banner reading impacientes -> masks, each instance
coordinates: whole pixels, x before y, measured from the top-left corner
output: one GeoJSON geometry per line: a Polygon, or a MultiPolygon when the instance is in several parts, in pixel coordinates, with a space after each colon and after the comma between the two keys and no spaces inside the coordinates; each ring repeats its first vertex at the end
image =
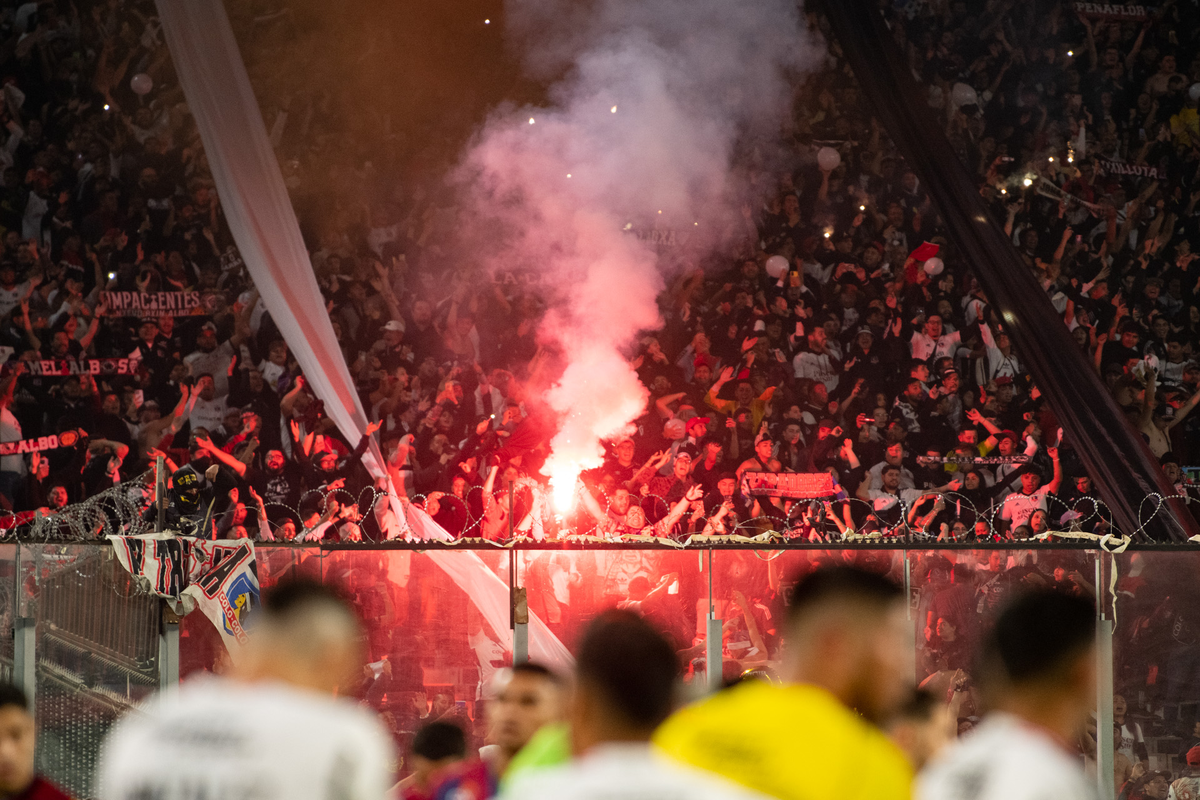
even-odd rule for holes
{"type": "Polygon", "coordinates": [[[199,291],[171,291],[149,292],[106,291],[102,293],[103,316],[122,317],[130,316],[134,317],[149,316],[153,317],[202,315],[207,313],[199,291]]]}

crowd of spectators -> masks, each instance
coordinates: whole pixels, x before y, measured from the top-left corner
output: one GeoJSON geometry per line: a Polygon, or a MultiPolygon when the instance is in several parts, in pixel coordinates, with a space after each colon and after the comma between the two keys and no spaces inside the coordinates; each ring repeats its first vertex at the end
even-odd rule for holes
{"type": "MultiPolygon", "coordinates": [[[[633,437],[610,443],[605,465],[586,474],[577,512],[560,519],[542,498],[540,469],[556,422],[539,400],[555,358],[536,337],[547,304],[536,283],[496,279],[446,254],[460,211],[447,193],[424,186],[376,205],[343,203],[325,215],[310,214],[316,187],[338,197],[374,169],[369,152],[336,146],[321,100],[286,101],[266,116],[342,349],[383,452],[397,470],[397,488],[454,535],[506,538],[512,530],[536,536],[787,532],[814,540],[854,533],[1018,539],[1069,526],[1107,527],[1089,479],[971,271],[942,232],[936,207],[864,105],[853,77],[833,42],[825,66],[797,83],[782,169],[741,159],[746,199],[739,233],[718,253],[706,253],[659,298],[664,323],[629,356],[652,397],[633,437]],[[755,472],[830,473],[834,495],[815,503],[750,495],[744,475],[755,472]],[[821,145],[839,150],[839,166],[822,170],[812,155],[821,145]]],[[[150,2],[44,3],[7,10],[3,17],[4,121],[9,131],[0,212],[0,345],[6,346],[0,439],[10,442],[83,431],[75,445],[0,458],[0,501],[17,512],[54,511],[143,472],[155,458],[196,478],[175,489],[179,515],[218,533],[276,538],[384,538],[406,533],[358,461],[368,442],[346,442],[329,420],[261,303],[231,238],[150,2]],[[110,315],[105,291],[191,291],[201,298],[198,314],[133,318],[110,315]],[[82,359],[97,373],[55,378],[32,368],[43,359],[82,359]],[[135,94],[130,77],[145,73],[154,87],[135,94]],[[116,359],[138,359],[132,375],[116,374],[116,359]]],[[[1116,22],[1010,0],[978,7],[964,3],[890,3],[885,10],[958,154],[978,176],[980,191],[1111,391],[1182,492],[1185,467],[1200,456],[1200,364],[1200,282],[1189,279],[1200,166],[1193,9],[1169,3],[1152,20],[1116,22]]],[[[644,229],[668,259],[678,238],[644,229]]]]}

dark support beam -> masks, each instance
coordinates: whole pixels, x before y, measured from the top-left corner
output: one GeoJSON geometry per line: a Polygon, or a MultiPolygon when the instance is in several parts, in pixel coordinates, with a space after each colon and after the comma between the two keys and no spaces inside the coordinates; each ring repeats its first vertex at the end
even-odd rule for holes
{"type": "Polygon", "coordinates": [[[820,4],[870,106],[932,196],[953,241],[976,275],[1003,320],[1004,327],[1066,433],[1066,442],[1076,450],[1113,515],[1114,524],[1125,534],[1141,533],[1156,542],[1182,541],[1200,532],[1199,526],[1180,500],[1169,501],[1160,508],[1144,499],[1153,494],[1174,495],[1153,454],[1127,421],[1091,365],[1076,346],[1065,324],[1001,227],[993,222],[979,193],[976,179],[957,159],[934,114],[927,107],[926,97],[907,67],[874,0],[828,0],[820,4]]]}

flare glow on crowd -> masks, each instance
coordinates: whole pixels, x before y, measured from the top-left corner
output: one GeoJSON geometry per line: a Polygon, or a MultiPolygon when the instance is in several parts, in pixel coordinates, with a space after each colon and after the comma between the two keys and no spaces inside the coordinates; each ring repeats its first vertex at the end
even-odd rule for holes
{"type": "MultiPolygon", "coordinates": [[[[786,3],[596,3],[583,10],[536,2],[445,4],[427,12],[361,7],[331,20],[318,4],[296,0],[267,15],[241,6],[228,10],[353,388],[385,460],[396,492],[426,509],[451,536],[555,535],[562,531],[667,535],[777,531],[812,539],[902,531],[927,537],[1024,536],[1074,526],[1103,531],[1108,522],[1083,462],[1008,336],[1005,310],[991,303],[923,185],[863,101],[858,81],[820,18],[786,3]],[[818,503],[745,492],[745,472],[829,474],[833,489],[818,503]]],[[[157,455],[202,477],[215,465],[213,534],[382,540],[404,532],[367,490],[389,486],[359,466],[360,441],[335,426],[255,288],[234,240],[151,3],[5,16],[15,42],[5,108],[9,131],[0,304],[8,360],[2,439],[19,444],[0,461],[0,494],[22,521],[142,474],[157,455]]],[[[1197,71],[1189,15],[1172,7],[1152,27],[1098,17],[1091,11],[946,11],[888,5],[884,10],[906,61],[927,88],[926,106],[977,183],[981,198],[1162,470],[1162,484],[1186,493],[1197,450],[1200,328],[1194,271],[1197,71]]]]}

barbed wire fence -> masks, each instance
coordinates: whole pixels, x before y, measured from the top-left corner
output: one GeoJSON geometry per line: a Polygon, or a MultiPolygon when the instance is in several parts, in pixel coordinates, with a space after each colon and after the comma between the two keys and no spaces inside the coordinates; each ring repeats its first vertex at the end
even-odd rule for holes
{"type": "MultiPolygon", "coordinates": [[[[501,546],[541,538],[557,541],[656,541],[681,546],[721,541],[840,543],[976,542],[982,545],[1004,541],[1045,541],[1087,538],[1109,542],[1149,542],[1144,528],[1160,513],[1169,513],[1168,500],[1200,501],[1200,487],[1185,486],[1185,492],[1175,496],[1147,495],[1139,505],[1139,525],[1132,531],[1117,530],[1108,506],[1090,495],[1070,504],[1052,494],[1045,495],[1045,508],[1031,515],[1031,523],[1015,530],[1001,523],[1002,502],[979,508],[968,495],[958,492],[925,493],[889,501],[868,501],[855,497],[790,501],[765,514],[724,524],[711,525],[712,510],[702,516],[684,515],[683,523],[693,520],[690,533],[657,535],[653,527],[674,501],[654,494],[634,495],[631,501],[642,508],[648,525],[641,529],[624,528],[624,536],[607,531],[584,511],[560,516],[548,502],[532,503],[534,493],[545,491],[535,480],[523,479],[496,492],[497,501],[507,505],[510,491],[527,507],[540,507],[542,538],[526,530],[486,539],[483,488],[475,485],[460,495],[434,492],[404,500],[437,516],[443,508],[450,508],[463,527],[446,538],[501,546]]],[[[58,511],[0,512],[0,542],[73,543],[103,541],[110,535],[136,535],[154,532],[155,473],[153,469],[58,511]]],[[[316,511],[323,513],[334,503],[348,512],[336,522],[360,522],[380,504],[392,505],[388,494],[368,485],[357,496],[345,489],[304,491],[295,507],[282,503],[265,503],[269,518],[291,517],[297,526],[296,544],[303,541],[308,530],[301,524],[316,511]]],[[[415,539],[412,529],[403,520],[392,538],[415,539]]],[[[279,525],[272,523],[268,536],[259,531],[258,540],[281,541],[279,525]]],[[[607,514],[613,500],[601,492],[600,506],[607,514]]],[[[249,506],[247,520],[255,519],[254,508],[249,506]]],[[[363,547],[375,543],[364,536],[363,547]]]]}

